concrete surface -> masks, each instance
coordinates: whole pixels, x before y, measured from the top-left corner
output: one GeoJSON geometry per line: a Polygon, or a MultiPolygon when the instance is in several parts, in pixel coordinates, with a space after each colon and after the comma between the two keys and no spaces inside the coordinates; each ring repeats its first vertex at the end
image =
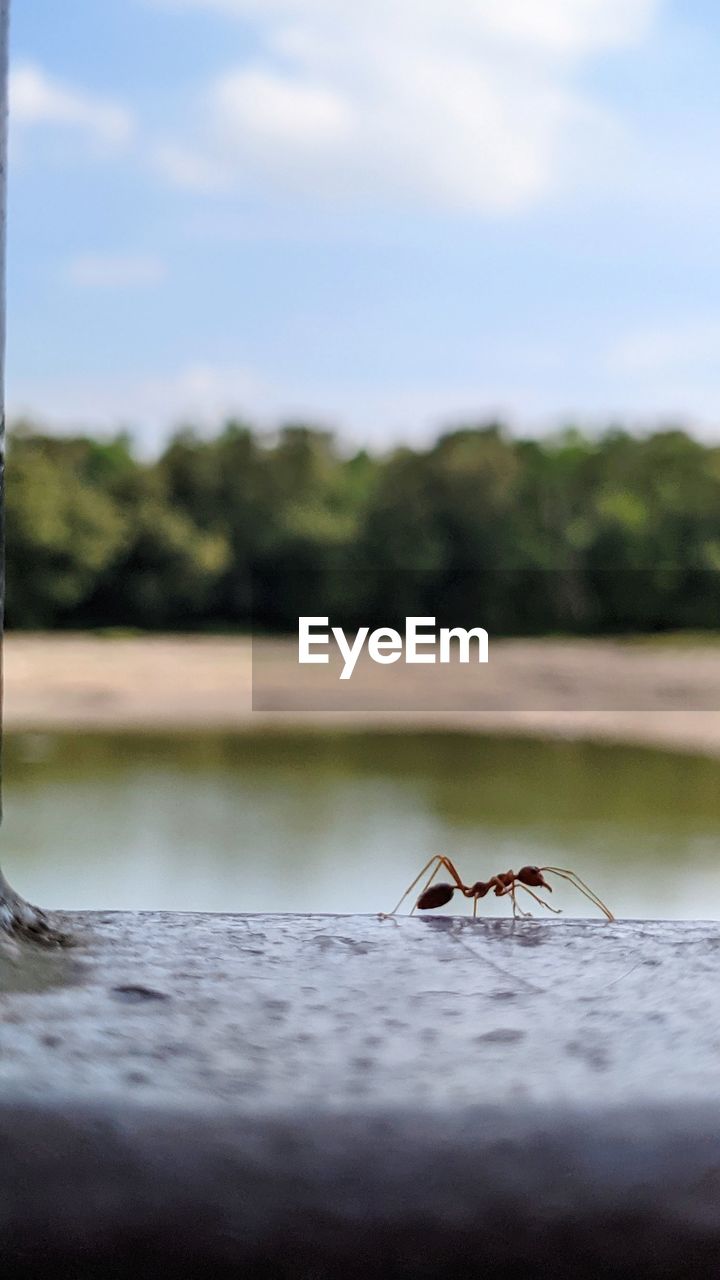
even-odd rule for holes
{"type": "Polygon", "coordinates": [[[0,960],[0,1230],[4,1275],[151,1276],[173,1267],[177,1275],[350,1277],[710,1275],[720,1273],[720,924],[706,923],[474,920],[441,916],[416,918],[88,914],[59,919],[80,944],[68,952],[25,948],[15,961],[0,960]]]}
{"type": "Polygon", "coordinates": [[[456,917],[222,916],[150,913],[62,916],[58,922],[80,940],[72,951],[31,951],[33,965],[4,963],[0,973],[0,1093],[41,1100],[53,1094],[148,1104],[281,1111],[310,1106],[342,1110],[370,1100],[374,1106],[451,1107],[486,1103],[579,1106],[720,1100],[720,924],[486,919],[456,917]],[[12,993],[31,982],[37,994],[12,993]]]}

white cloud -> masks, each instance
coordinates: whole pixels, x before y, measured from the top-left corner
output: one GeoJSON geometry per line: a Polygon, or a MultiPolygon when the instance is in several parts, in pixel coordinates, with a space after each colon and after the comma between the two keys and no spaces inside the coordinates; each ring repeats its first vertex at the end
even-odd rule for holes
{"type": "Polygon", "coordinates": [[[50,76],[42,68],[31,63],[23,63],[11,68],[9,86],[11,122],[15,126],[61,126],[79,130],[98,142],[113,146],[127,142],[133,134],[133,115],[122,105],[102,97],[87,93],[50,76]]]}
{"type": "Polygon", "coordinates": [[[666,326],[651,326],[628,333],[611,349],[610,366],[621,373],[632,375],[661,374],[685,374],[705,369],[716,370],[720,364],[720,318],[711,316],[688,320],[666,326]]]}
{"type": "Polygon", "coordinates": [[[152,168],[174,185],[191,191],[206,192],[221,189],[228,185],[228,175],[218,161],[182,143],[164,142],[150,147],[148,154],[152,168]]]}
{"type": "Polygon", "coordinates": [[[222,422],[234,416],[268,428],[284,421],[305,421],[337,428],[348,443],[386,450],[402,440],[419,444],[433,440],[440,429],[498,419],[531,436],[544,434],[565,422],[581,422],[589,429],[601,429],[616,421],[641,429],[677,422],[687,424],[697,435],[717,440],[720,417],[720,382],[714,369],[700,376],[650,375],[645,379],[603,376],[590,386],[584,368],[598,370],[596,351],[588,350],[578,363],[579,375],[570,378],[560,352],[563,373],[557,377],[505,376],[459,382],[451,380],[359,385],[321,381],[290,385],[285,378],[275,382],[246,368],[199,363],[153,376],[39,380],[21,385],[11,377],[8,392],[9,419],[26,417],[58,432],[133,430],[143,454],[159,451],[172,428],[188,422],[207,434],[215,433],[222,422]]]}
{"type": "Polygon", "coordinates": [[[573,157],[600,145],[606,124],[600,111],[579,92],[574,81],[583,60],[608,49],[632,46],[645,34],[661,0],[423,0],[250,0],[151,0],[168,8],[213,10],[255,24],[262,52],[216,79],[205,101],[207,131],[197,146],[214,173],[244,181],[271,178],[305,193],[389,198],[411,195],[430,204],[482,212],[521,208],[541,198],[574,162],[573,157]]]}
{"type": "Polygon", "coordinates": [[[19,385],[10,378],[8,389],[8,415],[11,419],[26,418],[44,423],[57,431],[136,429],[142,448],[148,452],[159,448],[171,428],[179,423],[191,423],[201,429],[216,430],[219,423],[233,416],[249,412],[256,406],[269,403],[271,398],[259,379],[250,371],[241,367],[228,367],[198,362],[173,371],[144,377],[130,376],[102,379],[85,378],[19,385]]]}
{"type": "Polygon", "coordinates": [[[227,74],[217,81],[211,94],[219,128],[227,130],[228,136],[242,144],[246,136],[253,136],[262,148],[277,144],[322,150],[346,143],[350,140],[353,118],[347,104],[339,93],[301,82],[294,83],[287,77],[262,70],[250,70],[227,74]]]}
{"type": "Polygon", "coordinates": [[[609,346],[606,363],[606,398],[612,393],[617,406],[616,419],[629,412],[665,421],[690,422],[699,434],[717,439],[720,416],[720,315],[705,314],[662,324],[652,324],[629,331],[609,346]]]}
{"type": "Polygon", "coordinates": [[[166,266],[162,259],[148,255],[87,253],[73,257],[66,263],[63,273],[68,282],[78,287],[94,289],[119,289],[149,286],[160,283],[166,275],[166,266]]]}
{"type": "Polygon", "coordinates": [[[544,0],[541,5],[535,0],[465,0],[366,0],[361,14],[356,0],[154,0],[155,4],[170,9],[207,10],[242,19],[270,16],[289,19],[336,21],[344,27],[360,18],[370,27],[383,20],[401,20],[411,32],[414,24],[453,27],[460,34],[466,31],[488,32],[563,53],[624,44],[643,33],[657,8],[656,0],[544,0]]]}
{"type": "Polygon", "coordinates": [[[336,385],[326,382],[278,386],[247,368],[224,366],[206,362],[147,377],[59,379],[22,386],[10,379],[8,390],[8,419],[26,418],[61,433],[86,429],[94,433],[127,427],[135,432],[143,453],[156,453],[176,425],[187,422],[201,431],[214,434],[221,423],[235,416],[269,428],[283,421],[304,421],[341,429],[346,440],[385,449],[397,440],[431,440],[440,425],[499,417],[511,421],[520,412],[524,421],[545,412],[549,419],[550,411],[528,387],[459,386],[455,384],[371,387],[336,385]]]}

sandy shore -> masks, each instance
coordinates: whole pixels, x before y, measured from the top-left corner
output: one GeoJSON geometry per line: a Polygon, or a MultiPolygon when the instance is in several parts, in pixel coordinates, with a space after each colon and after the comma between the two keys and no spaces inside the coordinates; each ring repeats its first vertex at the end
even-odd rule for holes
{"type": "Polygon", "coordinates": [[[5,725],[8,730],[265,730],[305,726],[321,729],[403,728],[490,732],[627,742],[720,755],[720,646],[709,643],[666,645],[596,641],[494,641],[488,667],[410,668],[380,668],[370,662],[360,663],[349,685],[340,686],[333,667],[299,670],[292,641],[254,642],[241,638],[191,637],[106,638],[87,635],[13,635],[5,641],[5,725]]]}

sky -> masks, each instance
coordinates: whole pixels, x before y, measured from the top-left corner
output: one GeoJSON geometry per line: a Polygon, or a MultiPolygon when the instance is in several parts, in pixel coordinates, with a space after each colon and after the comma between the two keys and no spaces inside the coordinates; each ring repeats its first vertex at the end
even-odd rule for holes
{"type": "Polygon", "coordinates": [[[720,439],[720,10],[708,0],[128,0],[15,0],[11,42],[7,396],[10,416],[30,415],[55,429],[132,430],[142,450],[153,451],[182,422],[210,431],[231,414],[266,425],[298,418],[339,429],[349,441],[384,449],[399,440],[426,441],[438,428],[501,417],[518,431],[536,434],[566,423],[687,424],[707,439],[720,439]]]}

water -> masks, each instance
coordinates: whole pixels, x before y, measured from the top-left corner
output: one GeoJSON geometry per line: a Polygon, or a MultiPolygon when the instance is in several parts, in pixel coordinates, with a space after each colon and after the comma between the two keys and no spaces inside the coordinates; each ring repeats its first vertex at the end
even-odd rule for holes
{"type": "MultiPolygon", "coordinates": [[[[436,734],[415,736],[394,733],[365,735],[163,736],[8,735],[6,743],[6,810],[1,859],[10,878],[26,895],[48,907],[233,911],[373,912],[390,908],[427,858],[438,852],[449,854],[469,881],[529,862],[574,867],[620,916],[720,917],[720,762],[635,749],[436,734]]],[[[571,915],[595,914],[591,906],[563,885],[551,899],[571,915]]],[[[490,898],[480,905],[483,914],[507,914],[509,907],[490,898]]]]}

